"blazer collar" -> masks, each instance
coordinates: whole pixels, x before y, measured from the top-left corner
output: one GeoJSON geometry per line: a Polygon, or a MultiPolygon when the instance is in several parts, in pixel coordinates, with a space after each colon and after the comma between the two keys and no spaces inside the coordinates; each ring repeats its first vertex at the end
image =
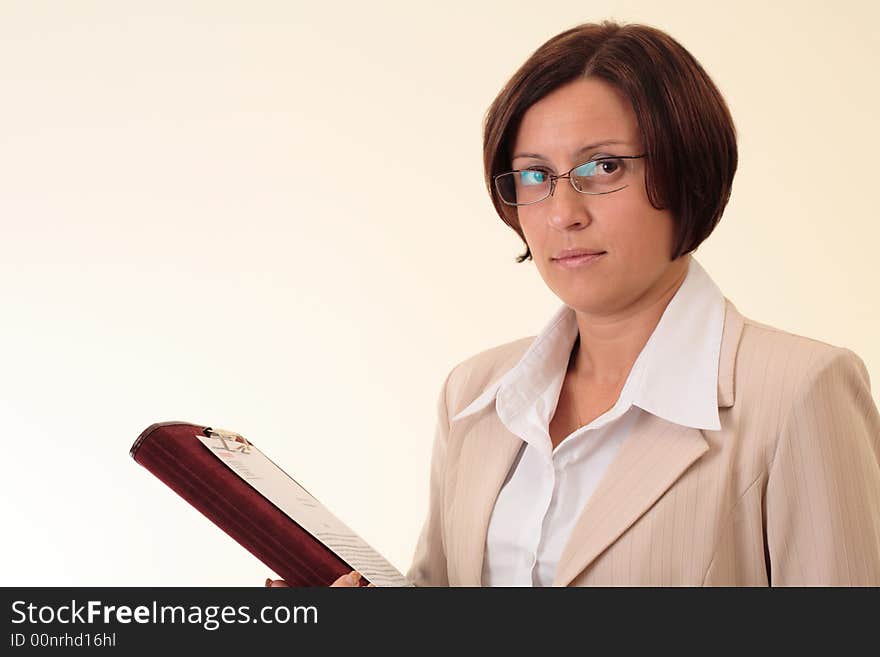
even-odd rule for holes
{"type": "MultiPolygon", "coordinates": [[[[709,448],[701,430],[677,424],[644,412],[638,423],[623,445],[581,513],[558,563],[554,586],[566,586],[625,531],[709,448]]],[[[489,519],[498,495],[523,443],[502,424],[496,413],[475,413],[467,440],[462,445],[455,493],[450,509],[451,526],[459,528],[450,537],[450,553],[461,556],[451,565],[456,569],[450,575],[459,585],[480,586],[489,519]]],[[[723,408],[733,406],[735,397],[735,360],[745,320],[730,300],[725,298],[725,314],[718,368],[718,407],[723,408]]]]}

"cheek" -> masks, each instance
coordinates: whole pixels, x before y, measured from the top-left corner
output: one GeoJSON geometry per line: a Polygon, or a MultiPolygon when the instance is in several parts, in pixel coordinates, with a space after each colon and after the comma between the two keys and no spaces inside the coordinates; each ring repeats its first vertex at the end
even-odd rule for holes
{"type": "Polygon", "coordinates": [[[534,265],[543,279],[550,284],[548,277],[553,274],[547,269],[547,263],[548,251],[552,248],[559,247],[548,243],[548,231],[546,226],[546,222],[532,221],[520,215],[520,224],[527,244],[532,255],[534,265]]]}
{"type": "Polygon", "coordinates": [[[649,261],[668,262],[674,236],[674,222],[668,212],[655,210],[649,206],[649,209],[641,208],[626,216],[620,216],[609,236],[611,244],[617,254],[624,259],[642,262],[649,261]]]}
{"type": "Polygon", "coordinates": [[[534,256],[542,251],[546,242],[546,221],[543,225],[544,229],[541,228],[542,224],[536,217],[530,217],[528,213],[520,212],[519,217],[520,226],[523,232],[526,241],[534,256]]]}

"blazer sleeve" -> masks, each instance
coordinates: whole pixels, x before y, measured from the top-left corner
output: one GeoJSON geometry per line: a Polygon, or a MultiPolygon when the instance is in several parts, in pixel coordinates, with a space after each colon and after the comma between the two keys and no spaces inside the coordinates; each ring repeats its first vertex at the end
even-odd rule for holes
{"type": "Polygon", "coordinates": [[[850,350],[836,348],[821,360],[801,386],[780,432],[773,461],[769,469],[766,493],[766,543],[769,558],[770,584],[776,586],[880,586],[880,416],[871,395],[869,375],[863,361],[850,350]]]}
{"type": "Polygon", "coordinates": [[[437,404],[438,414],[432,450],[430,469],[428,514],[416,545],[414,557],[406,577],[416,586],[449,586],[445,542],[443,530],[444,506],[444,487],[449,427],[448,405],[446,399],[451,372],[443,385],[437,404]]]}

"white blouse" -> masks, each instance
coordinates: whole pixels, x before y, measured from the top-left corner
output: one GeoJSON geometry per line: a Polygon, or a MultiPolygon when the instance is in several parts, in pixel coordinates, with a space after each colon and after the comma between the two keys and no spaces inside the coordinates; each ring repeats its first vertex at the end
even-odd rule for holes
{"type": "Polygon", "coordinates": [[[578,329],[574,311],[566,305],[559,309],[516,365],[504,376],[451,420],[485,409],[494,400],[499,420],[524,443],[497,498],[489,524],[482,575],[483,586],[547,586],[552,583],[560,555],[582,510],[640,414],[647,412],[676,423],[704,430],[720,430],[717,397],[718,368],[725,307],[724,296],[699,263],[691,256],[688,272],[636,360],[614,407],[568,436],[553,450],[548,428],[557,403],[578,329]]]}

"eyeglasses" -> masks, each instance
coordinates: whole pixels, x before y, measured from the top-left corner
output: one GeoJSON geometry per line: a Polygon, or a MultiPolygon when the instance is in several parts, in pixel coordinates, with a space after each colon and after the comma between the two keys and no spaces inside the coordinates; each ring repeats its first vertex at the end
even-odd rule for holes
{"type": "Polygon", "coordinates": [[[557,181],[562,178],[568,178],[573,188],[578,192],[591,195],[606,194],[621,190],[629,185],[624,182],[633,169],[630,160],[642,158],[647,154],[633,156],[614,156],[600,157],[575,167],[566,173],[558,176],[543,168],[533,168],[502,173],[494,177],[495,185],[501,200],[508,205],[515,206],[530,205],[544,200],[554,193],[557,181]]]}

